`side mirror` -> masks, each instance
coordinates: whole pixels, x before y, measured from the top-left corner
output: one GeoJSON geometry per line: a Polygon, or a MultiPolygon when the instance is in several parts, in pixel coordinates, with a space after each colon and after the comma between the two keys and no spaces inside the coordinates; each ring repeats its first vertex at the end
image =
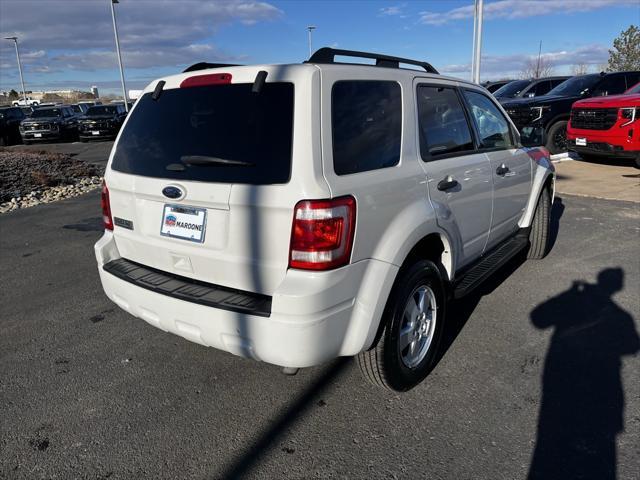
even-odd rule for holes
{"type": "Polygon", "coordinates": [[[535,147],[542,146],[546,145],[547,141],[547,135],[545,129],[542,127],[524,127],[520,133],[521,144],[525,147],[535,147]]]}

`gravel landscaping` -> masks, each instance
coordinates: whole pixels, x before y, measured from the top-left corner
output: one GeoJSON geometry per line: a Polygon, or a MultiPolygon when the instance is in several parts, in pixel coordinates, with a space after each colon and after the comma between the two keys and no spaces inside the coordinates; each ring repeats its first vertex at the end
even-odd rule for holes
{"type": "Polygon", "coordinates": [[[104,167],[87,163],[79,160],[75,160],[71,155],[40,151],[12,149],[0,149],[0,213],[6,213],[17,209],[24,208],[77,196],[83,194],[100,187],[104,171],[104,167]]]}

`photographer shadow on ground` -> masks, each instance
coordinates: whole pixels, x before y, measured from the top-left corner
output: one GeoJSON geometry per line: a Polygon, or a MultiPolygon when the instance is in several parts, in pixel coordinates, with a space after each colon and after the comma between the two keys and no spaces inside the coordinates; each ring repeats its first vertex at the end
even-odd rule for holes
{"type": "Polygon", "coordinates": [[[617,305],[611,296],[623,288],[624,274],[622,268],[611,268],[600,271],[596,285],[578,281],[568,290],[535,308],[531,314],[532,324],[539,329],[554,328],[544,367],[542,397],[539,416],[537,441],[529,474],[529,480],[580,479],[608,480],[616,478],[616,436],[624,431],[624,392],[621,374],[621,361],[623,356],[636,354],[640,347],[640,341],[631,315],[617,305]]]}

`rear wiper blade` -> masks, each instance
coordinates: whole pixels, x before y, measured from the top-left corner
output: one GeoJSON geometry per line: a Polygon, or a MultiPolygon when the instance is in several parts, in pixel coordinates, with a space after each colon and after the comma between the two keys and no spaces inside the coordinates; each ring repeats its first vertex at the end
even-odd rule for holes
{"type": "Polygon", "coordinates": [[[240,166],[247,167],[254,166],[254,163],[237,160],[233,160],[210,156],[191,155],[180,156],[180,161],[185,165],[208,166],[240,166]]]}

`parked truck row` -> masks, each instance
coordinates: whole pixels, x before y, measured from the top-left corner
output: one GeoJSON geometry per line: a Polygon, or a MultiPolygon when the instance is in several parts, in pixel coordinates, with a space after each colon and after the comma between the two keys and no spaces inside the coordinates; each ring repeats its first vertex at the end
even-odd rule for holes
{"type": "MultiPolygon", "coordinates": [[[[583,158],[626,158],[634,160],[640,166],[640,130],[637,121],[640,116],[640,71],[589,74],[572,77],[554,77],[532,80],[515,80],[500,86],[492,92],[503,106],[521,133],[541,126],[547,133],[547,148],[553,155],[569,150],[578,152],[583,158]]],[[[495,84],[488,84],[489,89],[495,88],[495,84]]]]}
{"type": "Polygon", "coordinates": [[[123,102],[102,105],[98,102],[81,102],[73,105],[60,105],[14,106],[0,108],[0,145],[29,144],[37,142],[66,141],[86,141],[94,139],[114,139],[125,120],[127,113],[123,102]]]}

